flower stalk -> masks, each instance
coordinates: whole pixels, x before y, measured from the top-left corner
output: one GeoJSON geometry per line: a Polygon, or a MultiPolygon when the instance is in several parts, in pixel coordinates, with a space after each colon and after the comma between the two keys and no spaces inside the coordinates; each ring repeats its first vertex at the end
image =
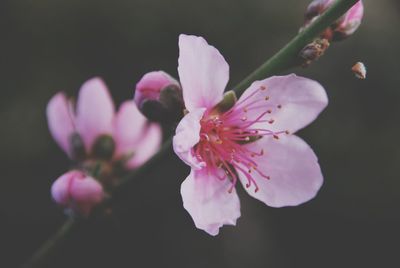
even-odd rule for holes
{"type": "MultiPolygon", "coordinates": [[[[251,83],[257,80],[274,75],[293,67],[300,65],[299,57],[299,52],[308,44],[318,37],[322,32],[350,9],[359,0],[337,0],[330,8],[303,31],[296,36],[285,46],[237,85],[234,89],[235,93],[239,96],[243,93],[245,89],[249,87],[251,83]]],[[[73,218],[69,218],[52,237],[47,240],[32,256],[22,267],[24,268],[37,267],[42,267],[46,259],[53,254],[75,228],[78,225],[79,221],[73,218]]],[[[109,205],[122,194],[124,190],[129,183],[134,181],[156,165],[172,152],[171,144],[173,139],[169,137],[157,154],[156,154],[145,163],[120,180],[119,184],[116,187],[111,198],[105,201],[105,205],[109,205]]]]}

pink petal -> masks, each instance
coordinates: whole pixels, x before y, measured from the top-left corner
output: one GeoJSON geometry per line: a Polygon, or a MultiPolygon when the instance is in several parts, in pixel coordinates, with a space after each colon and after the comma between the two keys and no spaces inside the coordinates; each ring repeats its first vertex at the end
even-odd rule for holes
{"type": "Polygon", "coordinates": [[[292,74],[285,76],[276,76],[260,81],[254,82],[244,93],[239,100],[238,104],[242,101],[242,105],[236,105],[241,108],[245,107],[248,111],[247,116],[248,119],[255,119],[265,111],[269,110],[272,112],[265,114],[263,119],[267,120],[273,120],[271,124],[264,122],[254,128],[260,127],[265,128],[276,131],[283,131],[287,130],[292,133],[306,126],[316,119],[320,112],[327,106],[328,100],[327,95],[323,87],[318,83],[309,79],[292,74]],[[260,90],[260,88],[265,88],[265,90],[260,90]]]}
{"type": "Polygon", "coordinates": [[[70,151],[69,139],[71,134],[74,132],[74,128],[72,116],[70,112],[70,105],[64,93],[58,93],[50,100],[47,106],[47,118],[50,131],[54,139],[63,150],[70,156],[71,152],[70,151]]]}
{"type": "Polygon", "coordinates": [[[104,197],[104,193],[102,185],[98,181],[91,177],[82,177],[80,178],[74,178],[71,183],[70,190],[71,200],[73,201],[72,205],[74,209],[75,209],[84,216],[88,216],[90,212],[94,207],[94,206],[98,204],[102,201],[104,197]]]}
{"type": "Polygon", "coordinates": [[[215,47],[209,45],[202,37],[192,36],[181,34],[179,37],[179,64],[178,69],[180,80],[183,90],[183,96],[186,108],[190,111],[197,108],[210,108],[222,100],[224,90],[229,79],[229,66],[223,57],[215,47]]]}
{"type": "Polygon", "coordinates": [[[190,166],[195,169],[200,169],[205,166],[205,163],[198,160],[194,155],[192,151],[193,147],[200,141],[200,130],[201,128],[200,121],[206,109],[201,107],[200,109],[196,109],[184,116],[178,125],[176,129],[176,133],[173,139],[173,148],[175,152],[179,157],[183,161],[190,166]]]}
{"type": "Polygon", "coordinates": [[[162,140],[162,130],[160,126],[155,123],[151,123],[143,133],[142,131],[142,136],[139,143],[136,144],[136,148],[134,148],[133,152],[133,156],[126,164],[128,168],[133,168],[137,167],[141,165],[148,160],[155,154],[157,153],[160,148],[162,140]]]}
{"type": "Polygon", "coordinates": [[[169,85],[180,85],[177,81],[168,74],[162,71],[154,71],[145,74],[137,84],[136,87],[134,99],[135,103],[140,107],[141,104],[144,99],[152,100],[156,100],[159,98],[160,92],[162,89],[169,85]]]}
{"type": "Polygon", "coordinates": [[[82,174],[78,171],[73,170],[68,172],[64,174],[56,180],[53,184],[51,188],[51,194],[55,202],[61,205],[66,205],[69,203],[70,199],[70,184],[74,177],[79,176],[82,174]]]}
{"type": "Polygon", "coordinates": [[[146,126],[147,120],[138,109],[134,101],[125,101],[121,106],[114,120],[114,132],[113,136],[115,140],[116,144],[116,155],[119,156],[126,154],[132,153],[133,151],[141,140],[143,134],[146,126]]]}
{"type": "Polygon", "coordinates": [[[323,176],[316,156],[312,150],[303,140],[296,136],[292,135],[287,136],[281,135],[280,139],[276,140],[271,137],[265,137],[253,143],[246,145],[249,150],[258,151],[264,148],[264,155],[260,157],[255,157],[254,159],[258,165],[258,169],[265,175],[270,176],[270,180],[261,176],[255,171],[250,174],[256,181],[259,187],[259,191],[255,192],[253,187],[246,188],[245,185],[247,181],[246,177],[241,173],[238,174],[246,190],[250,195],[259,200],[272,207],[295,206],[308,201],[315,197],[323,182],[323,176]]]}
{"type": "Polygon", "coordinates": [[[106,134],[112,134],[112,123],[115,111],[112,99],[104,82],[99,78],[95,78],[84,83],[80,90],[77,105],[77,111],[76,126],[79,133],[82,137],[86,148],[89,151],[95,140],[99,135],[106,134]]]}
{"type": "Polygon", "coordinates": [[[364,9],[362,1],[358,1],[345,15],[345,18],[341,22],[337,30],[341,31],[347,35],[351,35],[352,34],[357,30],[361,23],[363,17],[364,11],[364,9]]]}
{"type": "Polygon", "coordinates": [[[219,228],[225,225],[236,225],[236,221],[240,216],[240,204],[238,196],[234,189],[230,194],[228,191],[231,185],[229,180],[221,180],[207,173],[206,169],[198,171],[192,170],[190,174],[182,184],[181,187],[181,193],[183,200],[183,204],[185,208],[189,213],[193,219],[196,227],[205,231],[209,234],[214,236],[219,233],[219,228]]]}

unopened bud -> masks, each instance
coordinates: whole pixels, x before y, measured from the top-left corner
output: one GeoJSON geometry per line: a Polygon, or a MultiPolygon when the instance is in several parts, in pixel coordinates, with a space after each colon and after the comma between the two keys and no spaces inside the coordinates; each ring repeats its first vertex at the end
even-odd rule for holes
{"type": "Polygon", "coordinates": [[[304,64],[303,65],[304,67],[308,66],[312,62],[316,60],[322,56],[328,48],[330,44],[328,40],[326,39],[321,39],[317,38],[311,43],[304,47],[300,53],[300,57],[304,60],[304,64]]]}
{"type": "Polygon", "coordinates": [[[115,149],[115,142],[113,138],[111,136],[107,135],[100,135],[95,141],[92,150],[92,154],[97,158],[99,158],[105,160],[110,160],[113,156],[115,149]]]}
{"type": "Polygon", "coordinates": [[[55,202],[70,211],[82,216],[87,217],[95,206],[103,201],[105,194],[102,185],[98,181],[82,172],[77,170],[72,170],[59,177],[53,184],[51,188],[51,193],[55,202]]]}
{"type": "Polygon", "coordinates": [[[150,72],[143,76],[136,86],[135,97],[135,101],[141,111],[149,120],[159,122],[171,122],[178,121],[183,115],[183,110],[184,106],[183,102],[182,91],[178,82],[166,73],[161,71],[156,71],[154,72],[150,72]]]}
{"type": "MultiPolygon", "coordinates": [[[[320,38],[329,40],[330,41],[339,41],[353,34],[357,30],[361,23],[363,16],[363,10],[364,10],[362,1],[360,0],[351,8],[339,19],[324,31],[321,33],[320,38]]],[[[333,0],[313,0],[309,5],[305,14],[305,21],[304,25],[302,29],[306,28],[322,14],[328,9],[330,8],[335,1],[333,0]]]]}

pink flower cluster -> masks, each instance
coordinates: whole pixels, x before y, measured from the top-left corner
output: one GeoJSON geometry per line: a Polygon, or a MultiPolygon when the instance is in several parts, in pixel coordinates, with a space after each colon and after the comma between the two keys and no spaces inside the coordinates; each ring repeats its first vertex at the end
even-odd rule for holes
{"type": "Polygon", "coordinates": [[[53,138],[69,157],[78,162],[77,169],[66,173],[56,180],[52,187],[52,195],[55,201],[65,207],[72,209],[80,214],[87,216],[95,205],[101,202],[105,195],[105,188],[113,186],[112,170],[117,163],[125,169],[134,169],[149,159],[159,149],[162,137],[162,132],[159,124],[151,123],[141,114],[133,100],[124,101],[117,112],[107,87],[101,79],[95,78],[86,82],[80,90],[76,105],[61,92],[55,95],[50,101],[47,108],[48,125],[53,138]],[[101,169],[99,174],[91,174],[97,169],[101,169]]]}

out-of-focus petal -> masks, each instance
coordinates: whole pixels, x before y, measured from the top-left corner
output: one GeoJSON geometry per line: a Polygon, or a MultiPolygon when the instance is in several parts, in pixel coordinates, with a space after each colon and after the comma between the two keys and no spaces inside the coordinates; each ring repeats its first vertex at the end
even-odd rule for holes
{"type": "Polygon", "coordinates": [[[223,57],[215,47],[209,45],[202,37],[192,36],[181,34],[179,37],[179,49],[178,70],[183,92],[183,96],[186,108],[191,111],[197,108],[211,108],[220,101],[222,100],[224,90],[229,79],[229,66],[223,57]]]}
{"type": "Polygon", "coordinates": [[[70,199],[70,187],[71,181],[74,177],[81,176],[81,172],[73,170],[68,172],[64,174],[56,180],[53,184],[51,188],[51,194],[55,202],[61,205],[66,205],[69,203],[70,199]]]}
{"type": "Polygon", "coordinates": [[[364,12],[364,9],[362,1],[358,1],[345,15],[344,19],[341,21],[337,29],[336,30],[348,36],[354,33],[358,28],[361,24],[364,12]]]}
{"type": "Polygon", "coordinates": [[[159,125],[155,123],[151,123],[143,133],[142,131],[142,136],[140,140],[136,145],[132,152],[132,157],[127,161],[126,166],[129,168],[133,168],[137,167],[141,165],[148,160],[155,154],[157,153],[160,148],[162,140],[162,130],[159,125]]]}
{"type": "Polygon", "coordinates": [[[142,142],[141,139],[145,131],[147,120],[143,115],[138,109],[134,101],[125,101],[121,106],[115,118],[114,125],[114,132],[113,136],[116,143],[116,155],[119,156],[123,154],[127,154],[135,150],[138,145],[138,143],[142,142]]]}
{"type": "Polygon", "coordinates": [[[70,194],[72,203],[71,204],[73,209],[77,210],[80,214],[84,216],[88,216],[93,208],[102,201],[104,197],[104,193],[102,185],[98,181],[91,177],[76,177],[71,181],[70,190],[70,194]]]}
{"type": "Polygon", "coordinates": [[[71,156],[70,146],[70,142],[69,140],[71,135],[74,131],[74,127],[72,115],[70,109],[70,105],[65,94],[60,92],[53,97],[49,102],[47,106],[47,117],[49,129],[52,136],[57,143],[64,151],[66,153],[71,156]]]}
{"type": "Polygon", "coordinates": [[[101,135],[105,134],[112,135],[112,128],[113,118],[115,113],[114,104],[106,86],[100,78],[94,78],[84,83],[80,90],[77,105],[76,127],[84,142],[87,150],[89,152],[96,138],[101,135]]]}
{"type": "Polygon", "coordinates": [[[287,130],[292,133],[306,126],[312,122],[328,104],[328,100],[327,95],[323,87],[317,82],[307,78],[301,77],[292,74],[285,76],[276,76],[260,81],[256,81],[246,90],[237,103],[238,108],[247,110],[247,118],[253,120],[257,118],[264,113],[263,119],[267,121],[274,122],[268,125],[266,122],[255,124],[254,128],[260,127],[276,131],[283,131],[287,130]]]}
{"type": "Polygon", "coordinates": [[[201,107],[200,109],[196,109],[184,116],[178,125],[176,129],[176,133],[173,139],[173,147],[175,152],[179,157],[183,161],[190,166],[195,169],[200,169],[205,166],[204,162],[198,160],[196,156],[194,156],[193,151],[193,147],[199,142],[200,138],[200,130],[201,128],[200,121],[206,109],[201,107]]]}
{"type": "Polygon", "coordinates": [[[278,141],[270,137],[265,137],[253,143],[246,145],[246,149],[257,151],[264,149],[264,155],[253,159],[258,165],[258,169],[265,175],[270,177],[270,179],[265,178],[255,171],[251,173],[252,177],[256,180],[259,189],[256,193],[253,187],[246,188],[247,178],[241,173],[238,174],[246,190],[250,195],[259,200],[272,207],[295,206],[308,201],[315,197],[323,182],[323,178],[317,158],[313,151],[303,140],[296,136],[292,135],[286,136],[282,135],[278,141]]]}
{"type": "Polygon", "coordinates": [[[240,216],[240,204],[239,199],[235,190],[230,193],[228,191],[232,183],[228,179],[222,180],[215,177],[211,174],[207,174],[206,168],[202,170],[192,170],[190,174],[182,184],[181,187],[181,193],[183,200],[183,204],[185,208],[189,213],[194,221],[196,227],[205,231],[209,234],[214,236],[219,233],[219,228],[225,225],[236,225],[236,221],[240,216]]]}

